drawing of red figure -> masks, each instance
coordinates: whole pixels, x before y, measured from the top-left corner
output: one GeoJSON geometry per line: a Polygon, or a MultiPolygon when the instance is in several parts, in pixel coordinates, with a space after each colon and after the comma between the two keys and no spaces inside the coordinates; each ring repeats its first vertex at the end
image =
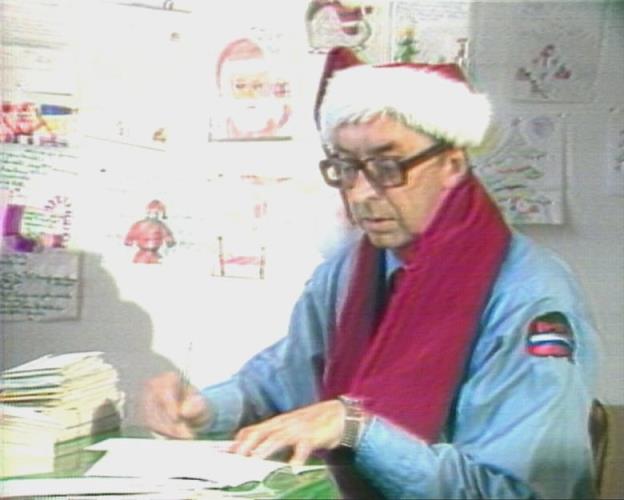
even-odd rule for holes
{"type": "Polygon", "coordinates": [[[351,6],[345,5],[340,1],[334,0],[318,0],[310,2],[306,15],[308,21],[315,17],[319,10],[326,8],[333,9],[337,15],[341,23],[340,27],[344,34],[353,36],[360,34],[360,30],[365,30],[369,29],[365,19],[365,16],[370,14],[373,10],[371,6],[355,5],[351,6]]]}
{"type": "Polygon", "coordinates": [[[47,126],[39,114],[36,105],[30,102],[26,102],[14,104],[5,101],[2,105],[2,114],[1,118],[3,123],[3,142],[18,142],[28,144],[35,144],[35,132],[43,128],[49,133],[47,126]]]}
{"type": "Polygon", "coordinates": [[[373,12],[373,7],[362,3],[344,2],[336,0],[313,0],[308,5],[306,12],[306,25],[310,47],[315,51],[324,51],[338,45],[354,48],[356,50],[362,49],[372,34],[372,28],[366,18],[373,12]]]}
{"type": "Polygon", "coordinates": [[[160,247],[164,244],[168,247],[172,247],[176,243],[172,233],[165,223],[160,219],[166,219],[166,213],[164,204],[158,200],[153,200],[147,206],[147,210],[146,217],[132,225],[124,241],[125,245],[130,246],[136,244],[138,250],[133,259],[133,263],[160,263],[161,256],[159,252],[160,247]]]}

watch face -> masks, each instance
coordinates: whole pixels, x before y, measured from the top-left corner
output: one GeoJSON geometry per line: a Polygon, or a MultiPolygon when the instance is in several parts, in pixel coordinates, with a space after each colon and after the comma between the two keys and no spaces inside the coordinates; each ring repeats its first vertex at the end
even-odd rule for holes
{"type": "Polygon", "coordinates": [[[349,413],[353,413],[357,412],[358,415],[361,414],[361,402],[359,399],[353,398],[346,396],[339,396],[338,399],[346,406],[347,412],[347,416],[349,413]]]}

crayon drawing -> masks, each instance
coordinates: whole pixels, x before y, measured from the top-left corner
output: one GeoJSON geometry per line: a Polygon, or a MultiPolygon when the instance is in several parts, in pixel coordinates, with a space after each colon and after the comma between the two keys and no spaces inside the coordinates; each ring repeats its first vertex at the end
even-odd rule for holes
{"type": "Polygon", "coordinates": [[[465,68],[468,63],[469,21],[469,3],[464,1],[430,0],[419,2],[397,2],[393,4],[392,17],[391,39],[392,59],[396,62],[417,62],[436,63],[455,62],[465,68]]]}
{"type": "Polygon", "coordinates": [[[47,146],[69,146],[71,134],[75,132],[75,118],[77,110],[70,107],[50,104],[40,104],[30,101],[13,102],[6,100],[1,103],[0,114],[0,143],[14,143],[26,145],[47,146]]]}
{"type": "Polygon", "coordinates": [[[484,182],[510,223],[515,224],[559,224],[563,222],[563,162],[562,125],[559,117],[544,115],[525,117],[516,117],[506,120],[502,120],[494,127],[483,145],[472,154],[477,174],[484,182]]]}
{"type": "Polygon", "coordinates": [[[162,256],[159,250],[164,244],[168,249],[177,244],[172,232],[162,219],[166,219],[166,207],[161,201],[154,199],[146,206],[146,216],[142,219],[134,223],[130,228],[124,240],[125,246],[136,246],[137,250],[133,258],[133,263],[156,264],[161,262],[162,256]]]}
{"type": "Polygon", "coordinates": [[[588,102],[594,97],[594,85],[600,59],[602,34],[604,29],[604,7],[594,8],[586,2],[515,2],[512,7],[514,20],[512,37],[518,42],[507,46],[508,53],[510,93],[514,100],[544,102],[588,102]]]}
{"type": "Polygon", "coordinates": [[[306,12],[306,26],[309,46],[312,52],[324,53],[333,47],[338,45],[348,47],[357,51],[363,49],[373,34],[373,28],[368,18],[374,10],[372,6],[363,4],[347,5],[340,1],[314,0],[309,2],[306,12]]]}
{"type": "Polygon", "coordinates": [[[284,66],[280,64],[279,58],[259,42],[250,38],[240,38],[229,43],[222,51],[218,59],[215,76],[219,95],[218,111],[213,118],[211,132],[214,140],[243,140],[284,139],[290,137],[289,127],[292,113],[290,100],[291,94],[290,81],[284,66]]]}

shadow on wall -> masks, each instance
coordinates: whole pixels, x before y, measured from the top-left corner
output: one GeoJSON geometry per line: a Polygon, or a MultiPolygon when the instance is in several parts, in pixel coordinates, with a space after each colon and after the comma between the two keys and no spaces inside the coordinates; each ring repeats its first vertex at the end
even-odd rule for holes
{"type": "Polygon", "coordinates": [[[143,385],[147,379],[161,372],[174,369],[174,364],[168,359],[151,351],[153,329],[152,321],[147,313],[135,304],[121,300],[115,280],[102,266],[98,255],[83,253],[81,266],[80,313],[78,318],[70,320],[44,321],[26,321],[4,322],[2,326],[2,368],[9,368],[49,353],[56,354],[83,351],[102,351],[105,360],[116,368],[119,374],[120,388],[126,395],[124,426],[140,424],[138,406],[143,385]]]}

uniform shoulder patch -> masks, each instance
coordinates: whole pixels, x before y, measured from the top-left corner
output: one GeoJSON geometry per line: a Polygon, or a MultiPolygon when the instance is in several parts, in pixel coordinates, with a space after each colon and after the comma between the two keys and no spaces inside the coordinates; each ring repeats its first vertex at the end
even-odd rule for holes
{"type": "Polygon", "coordinates": [[[534,319],[529,325],[527,335],[526,351],[531,355],[541,357],[562,357],[571,358],[575,348],[574,336],[569,323],[565,315],[559,312],[550,312],[534,319]]]}

